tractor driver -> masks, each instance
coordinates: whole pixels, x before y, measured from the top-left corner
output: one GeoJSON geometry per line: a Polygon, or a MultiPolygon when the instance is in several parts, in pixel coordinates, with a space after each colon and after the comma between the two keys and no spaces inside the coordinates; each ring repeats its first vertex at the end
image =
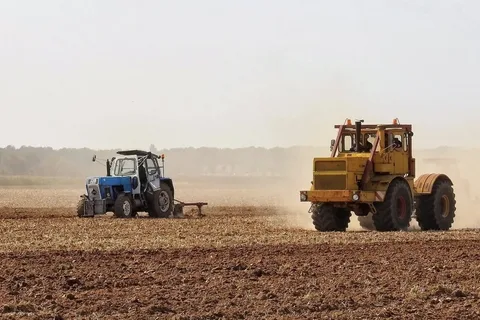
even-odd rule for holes
{"type": "Polygon", "coordinates": [[[141,188],[142,190],[144,189],[147,182],[147,176],[145,167],[143,162],[139,167],[139,175],[141,188]]]}
{"type": "Polygon", "coordinates": [[[371,152],[372,148],[373,148],[373,144],[369,141],[368,140],[366,141],[365,152],[371,152]]]}
{"type": "Polygon", "coordinates": [[[401,148],[402,146],[402,142],[396,137],[394,137],[393,142],[394,149],[395,148],[401,148]]]}

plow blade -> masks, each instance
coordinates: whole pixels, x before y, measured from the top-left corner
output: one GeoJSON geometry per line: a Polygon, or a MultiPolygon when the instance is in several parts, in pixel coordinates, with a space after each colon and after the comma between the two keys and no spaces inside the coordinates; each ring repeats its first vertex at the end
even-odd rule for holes
{"type": "Polygon", "coordinates": [[[202,207],[206,205],[208,205],[208,203],[204,202],[184,202],[174,199],[175,202],[174,207],[173,217],[176,218],[185,218],[183,208],[187,206],[196,206],[198,209],[197,216],[202,217],[206,216],[202,213],[202,207]]]}

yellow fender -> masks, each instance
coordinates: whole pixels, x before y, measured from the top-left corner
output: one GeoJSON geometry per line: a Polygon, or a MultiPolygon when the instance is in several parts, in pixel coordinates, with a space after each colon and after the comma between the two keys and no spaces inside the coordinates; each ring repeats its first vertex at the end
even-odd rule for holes
{"type": "Polygon", "coordinates": [[[450,184],[453,185],[453,183],[451,179],[445,174],[442,174],[433,173],[429,174],[424,174],[418,177],[418,178],[414,183],[414,188],[416,193],[419,194],[430,194],[432,191],[433,186],[437,180],[445,180],[449,181],[450,184]]]}
{"type": "Polygon", "coordinates": [[[412,196],[413,198],[413,192],[412,188],[411,181],[409,182],[408,180],[401,176],[397,175],[380,175],[372,177],[371,181],[372,187],[371,187],[379,196],[380,194],[380,200],[375,200],[378,202],[383,202],[387,191],[389,187],[393,180],[401,180],[405,181],[409,185],[409,189],[412,196]]]}

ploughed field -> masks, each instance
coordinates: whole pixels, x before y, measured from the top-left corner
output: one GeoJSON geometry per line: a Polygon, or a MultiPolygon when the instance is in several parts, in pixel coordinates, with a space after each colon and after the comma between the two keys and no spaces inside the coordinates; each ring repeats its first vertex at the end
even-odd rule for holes
{"type": "Polygon", "coordinates": [[[306,206],[291,205],[296,199],[281,200],[270,194],[230,190],[205,190],[181,194],[181,200],[206,201],[211,204],[204,209],[205,217],[197,218],[195,211],[186,213],[186,219],[116,219],[111,216],[79,219],[75,215],[75,204],[81,190],[29,189],[8,188],[0,192],[0,318],[45,319],[236,319],[359,319],[474,319],[480,317],[480,231],[474,229],[443,232],[405,232],[385,233],[361,231],[354,216],[348,233],[319,233],[314,230],[306,206]]]}

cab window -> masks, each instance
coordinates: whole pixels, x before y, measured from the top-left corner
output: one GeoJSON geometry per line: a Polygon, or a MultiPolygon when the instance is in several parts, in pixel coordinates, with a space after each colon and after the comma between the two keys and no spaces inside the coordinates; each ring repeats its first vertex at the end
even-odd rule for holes
{"type": "Polygon", "coordinates": [[[408,141],[409,141],[408,137],[408,133],[404,133],[403,138],[403,149],[406,153],[409,149],[409,146],[408,141]]]}
{"type": "MultiPolygon", "coordinates": [[[[369,148],[373,148],[373,146],[375,141],[376,135],[375,133],[367,133],[364,135],[364,139],[363,144],[365,146],[372,146],[369,148]]],[[[377,151],[379,151],[380,147],[380,144],[378,144],[376,150],[377,151]]]]}
{"type": "Polygon", "coordinates": [[[391,150],[396,151],[407,151],[408,149],[407,142],[405,138],[407,136],[397,133],[391,133],[387,135],[387,140],[386,147],[389,147],[391,150]]]}
{"type": "Polygon", "coordinates": [[[136,172],[136,164],[135,160],[130,158],[125,158],[127,159],[120,159],[116,161],[116,163],[114,171],[114,175],[117,176],[123,176],[134,175],[136,172]]]}
{"type": "Polygon", "coordinates": [[[345,134],[347,135],[342,135],[339,145],[339,152],[350,152],[351,148],[354,146],[355,138],[355,134],[345,134]]]}
{"type": "Polygon", "coordinates": [[[148,170],[148,174],[151,175],[156,173],[157,171],[154,161],[151,159],[147,159],[146,162],[148,170]]]}

